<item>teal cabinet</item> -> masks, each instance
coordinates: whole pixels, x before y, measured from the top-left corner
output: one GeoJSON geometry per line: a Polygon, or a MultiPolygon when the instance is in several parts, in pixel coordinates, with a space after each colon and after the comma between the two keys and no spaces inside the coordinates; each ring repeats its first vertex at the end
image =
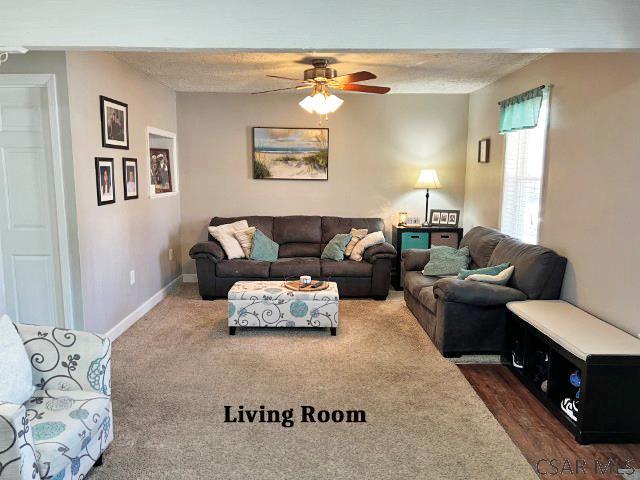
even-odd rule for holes
{"type": "Polygon", "coordinates": [[[401,251],[404,251],[408,249],[428,249],[430,246],[429,240],[430,232],[402,232],[401,251]]]}

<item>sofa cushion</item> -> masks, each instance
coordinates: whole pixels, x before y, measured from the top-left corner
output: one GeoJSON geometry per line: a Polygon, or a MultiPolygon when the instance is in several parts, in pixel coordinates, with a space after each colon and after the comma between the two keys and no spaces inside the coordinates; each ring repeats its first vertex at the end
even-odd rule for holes
{"type": "MultiPolygon", "coordinates": [[[[233,223],[242,220],[246,220],[250,228],[251,226],[261,230],[265,235],[273,240],[273,225],[274,217],[270,216],[245,216],[243,217],[213,217],[210,222],[209,226],[219,226],[224,224],[233,223]]],[[[208,240],[214,240],[210,235],[208,240]]]]}
{"type": "Polygon", "coordinates": [[[246,259],[239,259],[229,260],[225,259],[220,261],[216,265],[216,275],[220,277],[237,277],[268,278],[269,274],[270,263],[263,261],[257,261],[246,259]]]}
{"type": "Polygon", "coordinates": [[[278,259],[279,245],[265,235],[257,228],[253,237],[253,245],[252,245],[250,258],[251,260],[272,262],[278,259]]]}
{"type": "Polygon", "coordinates": [[[276,278],[297,277],[303,275],[307,275],[319,277],[321,272],[319,258],[299,257],[295,258],[280,258],[276,261],[270,264],[270,278],[276,278]]]}
{"type": "Polygon", "coordinates": [[[467,246],[469,247],[471,259],[469,269],[475,269],[487,267],[492,254],[499,242],[508,236],[496,230],[485,227],[474,227],[463,237],[460,244],[460,248],[467,246]]]}
{"type": "Polygon", "coordinates": [[[344,260],[345,250],[352,237],[351,234],[337,234],[324,248],[321,255],[321,259],[328,259],[336,261],[340,261],[344,260]]]}
{"type": "Polygon", "coordinates": [[[419,294],[422,289],[432,286],[435,282],[441,279],[440,277],[433,277],[425,276],[419,271],[410,271],[405,274],[404,281],[404,288],[407,290],[417,299],[419,298],[419,294]]]}
{"type": "Polygon", "coordinates": [[[349,218],[326,216],[322,218],[322,238],[321,243],[326,244],[337,234],[342,233],[350,233],[352,228],[359,229],[366,229],[370,232],[379,231],[384,231],[384,222],[379,218],[349,218]]]}
{"type": "Polygon", "coordinates": [[[321,231],[321,217],[317,216],[283,216],[274,218],[273,233],[273,240],[281,245],[289,243],[313,243],[320,244],[322,236],[321,231]]]}
{"type": "MultiPolygon", "coordinates": [[[[84,454],[89,442],[100,435],[105,435],[105,442],[109,436],[111,425],[111,403],[109,397],[95,392],[68,390],[37,390],[25,406],[28,410],[36,455],[41,476],[54,475],[65,468],[69,462],[73,462],[84,454]]],[[[91,452],[94,456],[97,452],[91,452]]]]}
{"type": "Polygon", "coordinates": [[[531,299],[557,299],[560,293],[566,265],[566,258],[560,256],[551,249],[537,245],[526,244],[514,238],[509,237],[502,240],[495,249],[489,261],[489,265],[496,265],[508,262],[515,267],[513,274],[507,286],[523,291],[531,299]]]}
{"type": "Polygon", "coordinates": [[[321,245],[318,243],[296,243],[281,244],[279,250],[279,258],[305,257],[320,257],[321,253],[321,245]]]}
{"type": "Polygon", "coordinates": [[[431,287],[426,287],[421,290],[417,298],[418,298],[419,302],[434,314],[436,314],[436,307],[437,301],[434,295],[434,290],[433,286],[429,286],[431,287]]]}
{"type": "Polygon", "coordinates": [[[323,259],[321,261],[321,274],[325,277],[370,277],[372,273],[372,264],[367,262],[358,262],[350,260],[338,261],[323,259]]]}

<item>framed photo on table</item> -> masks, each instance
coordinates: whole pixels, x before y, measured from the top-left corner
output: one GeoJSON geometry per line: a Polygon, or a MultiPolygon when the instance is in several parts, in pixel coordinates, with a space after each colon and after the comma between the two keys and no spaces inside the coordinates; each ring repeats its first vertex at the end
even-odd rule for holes
{"type": "Polygon", "coordinates": [[[138,170],[137,159],[122,157],[123,183],[124,199],[127,200],[135,199],[139,198],[138,185],[138,170]]]}
{"type": "Polygon", "coordinates": [[[460,210],[431,210],[430,217],[430,226],[444,226],[458,228],[460,210]]]}
{"type": "Polygon", "coordinates": [[[95,160],[96,185],[97,189],[97,200],[98,206],[115,203],[114,159],[113,158],[96,157],[95,160]]]}
{"type": "Polygon", "coordinates": [[[100,96],[100,110],[102,138],[102,146],[108,148],[129,149],[128,114],[128,104],[104,96],[100,96]]]}

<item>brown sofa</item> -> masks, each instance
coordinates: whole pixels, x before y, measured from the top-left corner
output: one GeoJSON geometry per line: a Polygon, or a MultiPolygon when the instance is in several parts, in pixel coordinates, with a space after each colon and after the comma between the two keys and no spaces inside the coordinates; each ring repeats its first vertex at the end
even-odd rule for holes
{"type": "Polygon", "coordinates": [[[384,300],[388,294],[392,261],[396,255],[394,247],[388,243],[376,245],[364,251],[363,261],[358,262],[347,259],[339,262],[320,258],[325,245],[338,233],[349,233],[352,228],[367,228],[369,232],[384,231],[384,222],[378,218],[354,218],[307,216],[249,216],[245,217],[213,217],[209,225],[217,226],[247,219],[249,226],[255,226],[279,245],[279,259],[275,262],[265,262],[246,259],[228,259],[219,243],[209,235],[208,241],[198,243],[191,248],[190,255],[196,262],[199,290],[203,300],[225,297],[233,284],[240,280],[277,280],[304,275],[318,277],[337,282],[340,297],[371,297],[384,300]]]}
{"type": "Polygon", "coordinates": [[[469,246],[471,256],[470,270],[497,265],[508,262],[515,266],[514,273],[506,286],[447,278],[423,276],[422,271],[430,257],[430,250],[405,250],[402,256],[404,272],[404,297],[407,305],[442,354],[447,357],[476,353],[496,353],[502,350],[505,334],[507,311],[505,304],[510,301],[533,299],[555,299],[559,297],[567,260],[546,247],[526,244],[495,230],[483,227],[474,227],[463,238],[459,247],[469,246]]]}

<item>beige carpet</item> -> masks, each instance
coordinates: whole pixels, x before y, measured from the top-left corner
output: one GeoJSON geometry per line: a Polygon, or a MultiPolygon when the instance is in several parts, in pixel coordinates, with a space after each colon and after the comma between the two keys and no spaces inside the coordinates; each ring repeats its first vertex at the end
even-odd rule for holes
{"type": "Polygon", "coordinates": [[[236,336],[227,335],[226,301],[207,302],[200,300],[193,285],[182,286],[117,340],[113,348],[113,393],[115,441],[104,455],[105,465],[94,469],[89,479],[263,479],[537,479],[531,468],[454,364],[441,357],[396,293],[390,301],[341,300],[339,335],[331,338],[327,330],[288,329],[268,330],[263,329],[239,330],[236,336]],[[223,405],[283,409],[294,408],[299,418],[299,405],[311,405],[319,409],[365,409],[367,424],[297,423],[290,429],[276,424],[224,423],[223,405]]]}

